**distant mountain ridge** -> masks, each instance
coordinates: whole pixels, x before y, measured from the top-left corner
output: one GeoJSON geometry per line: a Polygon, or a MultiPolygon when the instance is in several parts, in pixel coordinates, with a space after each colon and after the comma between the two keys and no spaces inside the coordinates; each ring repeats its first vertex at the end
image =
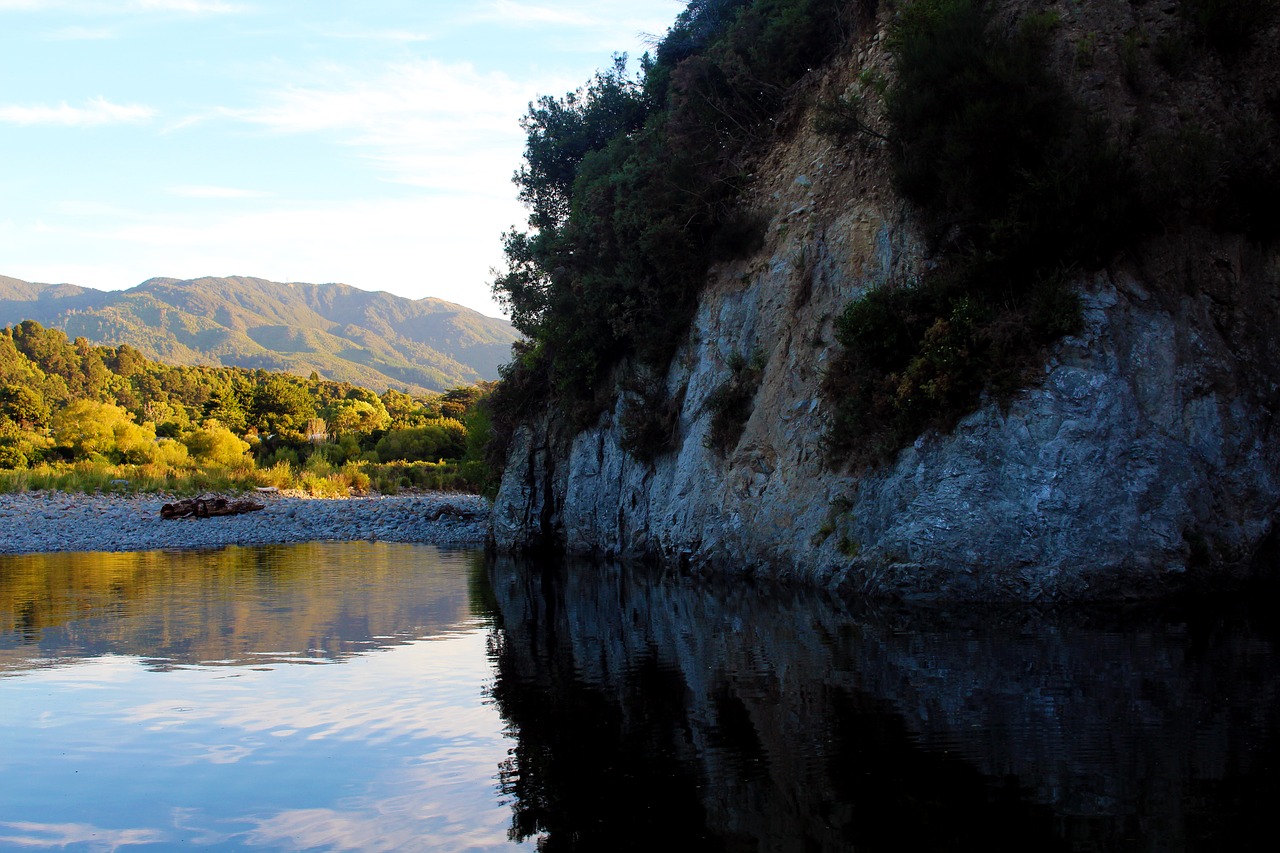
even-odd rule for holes
{"type": "Polygon", "coordinates": [[[280,283],[252,277],[207,277],[190,280],[153,278],[125,291],[101,291],[70,284],[42,284],[0,276],[0,325],[11,325],[29,319],[101,345],[129,344],[150,358],[173,364],[205,364],[269,369],[307,375],[314,370],[324,378],[349,382],[380,391],[390,387],[413,392],[436,391],[497,377],[497,367],[508,359],[517,334],[507,322],[434,297],[413,300],[382,292],[365,291],[345,284],[280,283]]]}

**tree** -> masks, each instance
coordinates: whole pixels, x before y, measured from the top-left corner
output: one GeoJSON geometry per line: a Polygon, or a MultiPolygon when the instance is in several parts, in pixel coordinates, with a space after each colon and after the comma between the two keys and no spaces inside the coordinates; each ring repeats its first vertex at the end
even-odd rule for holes
{"type": "Polygon", "coordinates": [[[127,411],[113,404],[87,400],[74,400],[53,417],[53,438],[58,446],[68,448],[77,459],[95,454],[112,455],[121,460],[133,462],[148,461],[155,441],[154,429],[149,425],[140,425],[134,422],[127,411]]]}
{"type": "Polygon", "coordinates": [[[228,428],[237,431],[243,431],[247,424],[247,416],[239,397],[230,388],[213,390],[203,407],[204,418],[216,420],[228,428]]]}
{"type": "Polygon", "coordinates": [[[113,372],[122,377],[129,378],[145,371],[149,365],[148,360],[134,348],[126,344],[122,344],[113,351],[109,351],[108,359],[109,365],[113,372]]]}
{"type": "Polygon", "coordinates": [[[106,398],[113,375],[105,363],[101,349],[93,347],[85,337],[77,337],[72,344],[80,369],[72,376],[68,378],[74,392],[79,396],[102,400],[106,398]]]}
{"type": "Polygon", "coordinates": [[[477,386],[464,386],[451,389],[445,392],[441,399],[441,416],[461,420],[466,414],[485,393],[483,389],[477,386]]]}
{"type": "Polygon", "coordinates": [[[55,373],[69,382],[74,380],[79,371],[79,360],[74,349],[70,346],[64,333],[55,329],[46,329],[34,320],[24,320],[12,329],[11,334],[15,347],[46,373],[55,373]]]}
{"type": "Polygon", "coordinates": [[[307,421],[316,415],[314,402],[305,389],[281,374],[270,374],[254,391],[251,412],[252,424],[262,433],[275,434],[302,441],[301,431],[307,421]]]}
{"type": "Polygon", "coordinates": [[[601,149],[617,136],[633,132],[644,124],[649,108],[640,80],[627,77],[627,58],[625,54],[616,54],[611,69],[598,72],[587,85],[558,99],[545,95],[532,105],[520,123],[527,136],[525,163],[513,178],[520,187],[520,198],[530,209],[530,225],[537,230],[553,230],[567,221],[571,208],[571,193],[579,165],[588,153],[601,149]]]}
{"type": "Polygon", "coordinates": [[[402,428],[419,426],[425,417],[424,406],[408,394],[394,389],[389,389],[382,395],[381,400],[391,420],[390,428],[402,428]]]}
{"type": "Polygon", "coordinates": [[[215,421],[210,420],[187,436],[183,442],[193,458],[202,463],[230,467],[238,467],[248,464],[249,444],[238,437],[228,429],[215,421]]]}
{"type": "Polygon", "coordinates": [[[370,434],[376,431],[386,429],[390,424],[391,419],[380,399],[374,396],[372,400],[355,398],[350,397],[336,402],[326,409],[325,416],[332,433],[339,435],[370,434]]]}
{"type": "Polygon", "coordinates": [[[50,410],[39,391],[19,385],[9,385],[0,390],[0,417],[6,418],[24,430],[30,430],[42,428],[48,425],[50,417],[50,410]]]}

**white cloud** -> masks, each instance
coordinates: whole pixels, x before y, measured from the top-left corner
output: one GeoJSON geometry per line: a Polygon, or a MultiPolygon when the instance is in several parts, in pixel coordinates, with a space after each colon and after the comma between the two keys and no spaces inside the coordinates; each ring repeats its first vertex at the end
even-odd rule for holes
{"type": "Polygon", "coordinates": [[[203,205],[187,210],[103,210],[100,219],[89,218],[93,205],[83,204],[77,219],[0,221],[0,255],[6,259],[4,273],[29,281],[65,281],[100,289],[129,288],[152,276],[194,278],[206,275],[252,275],[280,281],[343,282],[367,290],[385,290],[409,298],[438,297],[497,317],[501,312],[489,293],[490,269],[502,262],[500,231],[523,220],[525,213],[510,191],[500,201],[452,193],[394,199],[339,200],[290,205],[281,199],[229,201],[224,205],[203,205]]]}
{"type": "MultiPolygon", "coordinates": [[[[104,71],[130,68],[141,52],[121,38],[118,61],[81,70],[90,88],[31,91],[27,103],[0,104],[0,126],[85,126],[131,121],[138,134],[101,134],[104,143],[131,144],[129,154],[112,160],[112,183],[99,188],[90,170],[62,183],[33,175],[22,188],[32,193],[24,215],[0,226],[0,255],[6,258],[5,274],[101,287],[129,287],[154,275],[192,276],[237,273],[293,280],[341,281],[415,297],[433,295],[497,314],[488,290],[490,268],[502,263],[500,233],[527,216],[510,181],[526,141],[518,123],[530,100],[575,89],[617,49],[643,50],[635,33],[662,31],[681,6],[674,0],[460,0],[426,4],[376,3],[363,6],[234,0],[0,0],[0,9],[56,8],[65,14],[40,28],[65,39],[128,35],[130,23],[146,23],[146,37],[159,35],[159,24],[198,21],[181,36],[191,40],[191,68],[179,62],[173,72],[195,76],[154,81],[132,72],[114,84],[104,71]],[[220,26],[235,10],[254,13],[254,42],[239,42],[241,28],[220,26]],[[94,210],[91,200],[132,208],[114,213],[94,210]],[[81,96],[98,92],[114,96],[85,102],[81,96]]],[[[86,52],[66,43],[52,47],[83,56],[108,55],[115,45],[99,43],[86,52]]],[[[11,134],[29,145],[41,143],[38,133],[11,134]]],[[[71,77],[50,76],[47,86],[66,86],[71,77]]],[[[105,162],[111,148],[92,151],[105,162]]]]}
{"type": "Polygon", "coordinates": [[[235,13],[245,11],[246,7],[238,4],[222,2],[215,0],[133,0],[129,6],[148,11],[174,11],[201,14],[212,13],[216,14],[235,13]]]}
{"type": "Polygon", "coordinates": [[[148,106],[139,104],[115,104],[100,96],[89,100],[84,107],[75,107],[63,102],[55,106],[45,105],[0,105],[0,122],[27,126],[34,125],[95,126],[108,124],[135,123],[148,120],[156,114],[156,110],[148,106]]]}
{"type": "Polygon", "coordinates": [[[665,33],[681,6],[678,2],[657,3],[652,0],[595,0],[588,2],[569,0],[546,0],[540,3],[517,0],[492,0],[474,9],[469,20],[500,27],[539,28],[554,38],[555,49],[596,54],[606,56],[619,51],[647,50],[650,38],[665,33]]]}
{"type": "Polygon", "coordinates": [[[94,849],[114,850],[124,846],[143,845],[163,843],[169,840],[165,833],[149,829],[111,829],[85,824],[68,823],[60,824],[20,821],[16,822],[0,822],[0,832],[8,832],[17,834],[0,835],[0,843],[29,848],[66,848],[72,844],[87,845],[94,849]]]}
{"type": "Polygon", "coordinates": [[[543,5],[520,2],[516,0],[495,0],[484,5],[479,12],[479,17],[506,23],[531,24],[546,24],[558,26],[585,27],[593,27],[602,25],[601,17],[587,10],[600,4],[569,4],[543,5]]]}
{"type": "Polygon", "coordinates": [[[239,13],[249,10],[246,5],[215,0],[0,0],[0,11],[10,10],[19,11],[56,11],[63,10],[75,13],[104,14],[125,14],[141,12],[176,12],[190,14],[218,14],[239,13]]]}
{"type": "MultiPolygon", "coordinates": [[[[508,177],[519,161],[524,138],[517,121],[537,92],[499,72],[481,73],[469,64],[449,64],[433,60],[419,60],[386,67],[362,80],[349,68],[330,68],[316,72],[312,81],[267,94],[262,105],[247,109],[222,109],[220,115],[276,133],[335,133],[347,145],[361,149],[366,158],[381,165],[395,182],[443,190],[464,191],[509,199],[513,194],[508,177]]],[[[183,123],[193,124],[203,117],[192,117],[183,123]]]]}
{"type": "Polygon", "coordinates": [[[345,30],[324,30],[323,35],[327,38],[350,40],[363,40],[405,43],[403,44],[433,41],[439,39],[437,35],[427,32],[414,30],[396,29],[368,30],[362,29],[349,29],[345,30]]]}
{"type": "Polygon", "coordinates": [[[85,217],[102,217],[117,218],[132,215],[127,209],[115,204],[96,201],[66,200],[55,203],[54,208],[57,213],[68,216],[85,217]]]}

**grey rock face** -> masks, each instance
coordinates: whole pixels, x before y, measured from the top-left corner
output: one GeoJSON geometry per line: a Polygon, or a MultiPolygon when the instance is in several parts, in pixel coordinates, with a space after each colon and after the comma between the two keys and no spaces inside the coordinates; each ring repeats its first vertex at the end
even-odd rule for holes
{"type": "Polygon", "coordinates": [[[1205,239],[1201,247],[1151,247],[1143,259],[1077,281],[1085,305],[1085,329],[1053,348],[1041,381],[1004,405],[989,401],[946,435],[924,435],[879,471],[835,471],[820,450],[827,417],[819,390],[824,366],[834,352],[832,321],[850,300],[871,285],[904,283],[927,262],[909,223],[893,211],[868,206],[797,220],[788,213],[776,221],[768,258],[716,270],[686,340],[665,378],[667,394],[682,401],[676,450],[647,464],[621,449],[622,404],[578,436],[558,436],[549,417],[527,424],[516,436],[495,508],[494,534],[499,548],[513,550],[537,540],[556,539],[571,553],[647,557],[724,571],[795,577],[868,595],[1018,600],[1071,599],[1152,593],[1192,570],[1213,574],[1245,566],[1271,535],[1280,499],[1280,443],[1276,442],[1273,413],[1280,400],[1280,353],[1276,349],[1278,260],[1236,241],[1205,239]],[[766,361],[753,412],[736,447],[726,455],[706,447],[709,396],[730,376],[730,359],[757,355],[766,361]]]}

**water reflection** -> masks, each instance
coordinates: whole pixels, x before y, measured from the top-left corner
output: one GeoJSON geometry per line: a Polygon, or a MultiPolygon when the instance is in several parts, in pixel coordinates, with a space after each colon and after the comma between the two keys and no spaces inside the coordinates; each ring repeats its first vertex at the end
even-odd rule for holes
{"type": "Polygon", "coordinates": [[[1268,602],[1259,608],[1093,615],[855,613],[813,593],[710,584],[613,567],[526,565],[503,560],[492,571],[501,629],[497,634],[495,698],[519,739],[503,770],[503,785],[513,799],[515,837],[543,835],[544,850],[650,849],[658,838],[695,839],[704,850],[956,850],[990,846],[993,840],[1035,850],[1248,850],[1262,845],[1280,786],[1277,693],[1280,677],[1268,602]]]}
{"type": "Polygon", "coordinates": [[[855,611],[817,594],[736,583],[718,584],[613,567],[527,563],[406,545],[334,543],[196,553],[55,555],[0,559],[0,848],[496,850],[524,841],[549,851],[650,849],[671,838],[704,850],[963,850],[998,841],[1034,850],[1247,850],[1259,847],[1280,788],[1277,638],[1271,598],[1240,607],[1080,616],[855,611]]]}
{"type": "Polygon", "coordinates": [[[0,848],[129,849],[133,848],[433,850],[506,850],[510,811],[497,792],[497,768],[510,746],[505,724],[486,697],[491,682],[484,565],[481,554],[383,543],[331,543],[193,553],[50,555],[0,559],[0,832],[0,848]]]}
{"type": "MultiPolygon", "coordinates": [[[[184,664],[231,665],[337,661],[357,652],[465,629],[472,616],[468,584],[454,571],[421,571],[424,553],[439,557],[441,552],[402,544],[355,542],[224,549],[200,552],[60,553],[6,557],[0,560],[0,671],[26,669],[34,656],[51,661],[113,654],[142,656],[155,668],[184,664]]],[[[471,552],[469,565],[475,570],[481,555],[471,552]]]]}

